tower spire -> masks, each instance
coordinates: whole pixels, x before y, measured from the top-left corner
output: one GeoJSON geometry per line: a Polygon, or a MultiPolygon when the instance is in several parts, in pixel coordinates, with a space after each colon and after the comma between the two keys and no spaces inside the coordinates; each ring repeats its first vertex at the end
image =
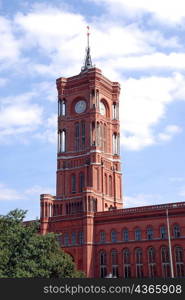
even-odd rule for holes
{"type": "Polygon", "coordinates": [[[87,45],[85,58],[83,67],[81,69],[82,73],[83,72],[87,70],[88,70],[88,69],[93,67],[90,53],[89,37],[90,33],[89,30],[89,26],[87,26],[87,45]]]}

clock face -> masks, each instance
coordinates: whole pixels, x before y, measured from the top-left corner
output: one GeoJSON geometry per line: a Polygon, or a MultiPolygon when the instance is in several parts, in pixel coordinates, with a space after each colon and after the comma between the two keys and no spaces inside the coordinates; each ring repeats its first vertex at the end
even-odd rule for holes
{"type": "Polygon", "coordinates": [[[78,113],[83,113],[85,111],[86,107],[86,102],[83,100],[78,101],[75,105],[75,112],[78,113]]]}
{"type": "Polygon", "coordinates": [[[105,115],[106,110],[105,106],[103,102],[100,102],[100,113],[101,115],[105,115]]]}

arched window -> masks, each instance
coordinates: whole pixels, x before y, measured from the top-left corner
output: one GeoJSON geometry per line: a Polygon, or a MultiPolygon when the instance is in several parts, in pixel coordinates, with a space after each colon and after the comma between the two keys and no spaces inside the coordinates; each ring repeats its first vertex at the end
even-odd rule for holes
{"type": "Polygon", "coordinates": [[[166,226],[162,225],[160,228],[160,235],[161,239],[166,239],[167,237],[167,235],[166,226]]]}
{"type": "Polygon", "coordinates": [[[60,98],[58,101],[58,116],[65,116],[66,114],[66,103],[65,99],[61,100],[60,98]]]}
{"type": "Polygon", "coordinates": [[[169,249],[165,246],[161,248],[161,257],[162,269],[163,277],[166,278],[171,276],[170,264],[169,253],[169,249]]]}
{"type": "Polygon", "coordinates": [[[175,224],[173,228],[174,236],[174,238],[179,238],[180,236],[180,226],[177,224],[175,224]]]}
{"type": "Polygon", "coordinates": [[[105,231],[101,231],[100,234],[100,243],[105,243],[106,241],[106,236],[105,231]]]}
{"type": "Polygon", "coordinates": [[[117,241],[117,232],[114,230],[112,230],[111,233],[111,242],[116,243],[117,241]]]}
{"type": "Polygon", "coordinates": [[[183,277],[185,276],[184,267],[183,249],[181,247],[177,246],[176,248],[175,246],[175,255],[176,271],[176,276],[179,277],[183,277]]]}
{"type": "Polygon", "coordinates": [[[105,278],[107,275],[107,263],[106,252],[104,251],[100,251],[99,255],[100,271],[100,276],[101,278],[105,278]]]}
{"type": "Polygon", "coordinates": [[[112,141],[113,155],[118,154],[118,150],[117,146],[118,146],[117,138],[117,134],[115,132],[112,137],[112,141]]]}
{"type": "Polygon", "coordinates": [[[103,151],[103,125],[104,124],[100,123],[100,147],[103,151]]]}
{"type": "Polygon", "coordinates": [[[79,123],[76,123],[75,126],[75,151],[79,151],[80,147],[80,130],[79,123]]]}
{"type": "Polygon", "coordinates": [[[65,116],[66,114],[66,104],[65,100],[62,100],[62,116],[65,116]]]}
{"type": "Polygon", "coordinates": [[[119,107],[118,103],[113,103],[112,108],[112,115],[113,121],[114,119],[117,120],[119,119],[119,107]]]}
{"type": "Polygon", "coordinates": [[[107,152],[107,131],[106,124],[104,124],[103,137],[103,148],[104,152],[107,152]]]}
{"type": "Polygon", "coordinates": [[[79,243],[81,246],[84,242],[84,236],[83,232],[79,232],[79,243]]]}
{"type": "Polygon", "coordinates": [[[105,193],[107,196],[108,192],[108,185],[107,176],[106,172],[104,176],[105,178],[105,193]]]}
{"type": "Polygon", "coordinates": [[[148,240],[152,240],[153,238],[153,231],[152,227],[148,227],[147,230],[147,238],[148,240]]]}
{"type": "Polygon", "coordinates": [[[127,228],[126,227],[123,231],[123,241],[126,242],[129,240],[129,233],[127,228]]]}
{"type": "Polygon", "coordinates": [[[118,274],[118,254],[117,250],[113,250],[111,251],[111,255],[112,271],[112,277],[119,277],[118,274]]]}
{"type": "Polygon", "coordinates": [[[116,119],[116,103],[113,103],[112,108],[112,118],[115,119],[116,119]]]}
{"type": "Polygon", "coordinates": [[[113,193],[112,186],[112,177],[113,176],[109,175],[109,194],[111,197],[113,193]]]}
{"type": "Polygon", "coordinates": [[[99,90],[97,88],[96,93],[96,106],[99,110],[99,90]]]}
{"type": "Polygon", "coordinates": [[[129,249],[124,249],[123,252],[123,274],[124,278],[130,278],[131,276],[131,266],[130,257],[130,253],[129,249]]]}
{"type": "Polygon", "coordinates": [[[85,184],[84,183],[84,174],[82,171],[79,175],[79,183],[80,181],[79,191],[82,192],[84,188],[85,184]]]}
{"type": "Polygon", "coordinates": [[[75,245],[76,243],[76,232],[72,232],[72,236],[71,241],[72,245],[75,245]]]}
{"type": "Polygon", "coordinates": [[[135,251],[136,268],[136,277],[138,278],[142,278],[143,276],[143,259],[142,250],[139,248],[138,247],[135,251]]]}
{"type": "Polygon", "coordinates": [[[77,175],[73,174],[71,176],[71,191],[72,193],[76,193],[76,176],[77,175]]]}
{"type": "Polygon", "coordinates": [[[147,252],[148,256],[148,263],[149,277],[152,278],[156,277],[156,266],[155,255],[155,251],[153,247],[150,247],[147,252]]]}
{"type": "Polygon", "coordinates": [[[141,240],[141,229],[139,228],[138,227],[135,231],[135,240],[137,241],[141,240]]]}
{"type": "Polygon", "coordinates": [[[84,120],[81,124],[81,149],[84,150],[85,148],[85,124],[84,120]]]}
{"type": "Polygon", "coordinates": [[[69,237],[68,233],[65,233],[64,236],[64,246],[68,246],[69,244],[69,237]]]}
{"type": "Polygon", "coordinates": [[[65,152],[66,150],[66,131],[64,128],[63,130],[59,130],[58,133],[58,152],[65,152]]]}
{"type": "Polygon", "coordinates": [[[99,146],[100,146],[100,125],[98,121],[96,124],[96,145],[99,146]]]}

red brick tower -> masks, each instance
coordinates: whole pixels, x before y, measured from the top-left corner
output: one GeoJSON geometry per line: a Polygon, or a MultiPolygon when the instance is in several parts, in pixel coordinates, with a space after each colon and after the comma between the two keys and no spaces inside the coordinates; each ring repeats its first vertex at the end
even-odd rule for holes
{"type": "Polygon", "coordinates": [[[58,101],[58,153],[57,176],[57,183],[56,200],[62,201],[64,209],[62,214],[73,214],[82,211],[103,211],[122,207],[121,179],[119,149],[119,122],[118,118],[119,108],[119,98],[120,88],[119,83],[110,81],[102,75],[101,70],[92,66],[88,46],[84,67],[79,75],[68,78],[62,78],[57,79],[58,101]]]}
{"type": "Polygon", "coordinates": [[[123,205],[121,188],[122,184],[119,149],[119,100],[120,86],[118,82],[112,82],[102,75],[101,70],[93,66],[91,61],[89,43],[89,32],[88,35],[88,43],[84,65],[79,75],[67,78],[61,77],[56,80],[58,95],[58,143],[56,197],[46,194],[41,194],[41,233],[45,233],[49,231],[60,232],[60,226],[64,232],[65,228],[69,228],[69,222],[65,226],[65,221],[70,220],[70,226],[78,228],[83,232],[83,237],[87,245],[83,247],[83,253],[79,253],[79,257],[83,258],[84,263],[82,268],[87,274],[91,274],[92,265],[89,263],[93,255],[93,248],[89,245],[93,243],[94,217],[94,212],[121,209],[123,205]],[[60,215],[60,225],[55,220],[60,215]]]}

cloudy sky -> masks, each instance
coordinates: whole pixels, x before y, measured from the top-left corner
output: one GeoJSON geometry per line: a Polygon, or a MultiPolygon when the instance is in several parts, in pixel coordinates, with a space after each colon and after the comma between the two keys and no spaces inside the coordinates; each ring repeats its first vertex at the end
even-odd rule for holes
{"type": "Polygon", "coordinates": [[[121,104],[121,145],[123,180],[124,200],[125,207],[171,202],[185,201],[185,53],[185,0],[51,0],[0,0],[0,189],[0,214],[4,214],[17,207],[29,210],[26,218],[31,219],[39,215],[39,193],[55,193],[56,151],[56,130],[57,98],[55,86],[55,78],[75,75],[79,73],[83,62],[86,44],[86,25],[91,27],[91,50],[93,62],[111,81],[119,81],[122,87],[120,100],[121,104]]]}

